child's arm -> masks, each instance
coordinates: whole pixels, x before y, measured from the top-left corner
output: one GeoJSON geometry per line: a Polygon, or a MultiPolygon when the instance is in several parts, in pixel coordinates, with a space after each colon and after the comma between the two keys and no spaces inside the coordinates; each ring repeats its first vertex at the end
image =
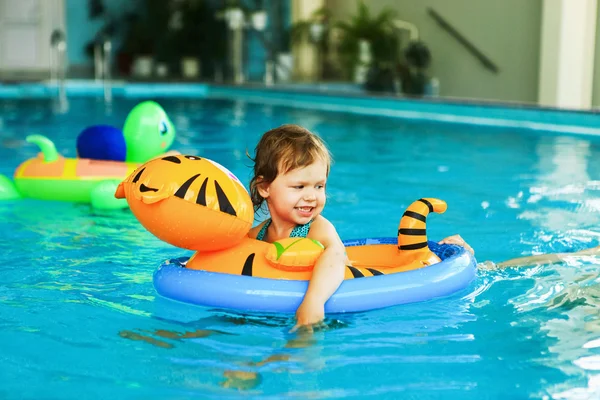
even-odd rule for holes
{"type": "Polygon", "coordinates": [[[313,224],[310,231],[309,237],[321,242],[325,248],[324,251],[317,261],[312,274],[307,291],[301,304],[296,311],[296,317],[297,323],[293,330],[301,326],[312,325],[322,321],[324,317],[324,304],[335,292],[343,281],[347,257],[344,246],[333,225],[323,217],[319,217],[313,224]]]}

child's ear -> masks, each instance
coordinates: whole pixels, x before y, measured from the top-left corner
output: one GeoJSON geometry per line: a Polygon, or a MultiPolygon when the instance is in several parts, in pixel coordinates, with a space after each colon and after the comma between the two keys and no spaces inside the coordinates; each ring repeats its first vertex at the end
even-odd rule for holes
{"type": "Polygon", "coordinates": [[[257,177],[257,182],[256,187],[260,196],[266,199],[269,195],[269,184],[265,182],[264,181],[262,176],[257,177]]]}

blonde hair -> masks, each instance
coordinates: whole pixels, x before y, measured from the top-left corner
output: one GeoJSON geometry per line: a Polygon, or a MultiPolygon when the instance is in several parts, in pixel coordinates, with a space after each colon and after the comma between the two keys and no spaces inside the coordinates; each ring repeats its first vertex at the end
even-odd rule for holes
{"type": "Polygon", "coordinates": [[[327,177],[330,171],[331,155],[325,143],[319,136],[300,126],[292,124],[287,124],[268,131],[262,136],[255,149],[253,176],[250,182],[250,195],[256,212],[260,209],[265,200],[258,192],[258,185],[264,183],[268,184],[274,181],[279,174],[287,172],[310,165],[319,159],[327,164],[327,177]]]}

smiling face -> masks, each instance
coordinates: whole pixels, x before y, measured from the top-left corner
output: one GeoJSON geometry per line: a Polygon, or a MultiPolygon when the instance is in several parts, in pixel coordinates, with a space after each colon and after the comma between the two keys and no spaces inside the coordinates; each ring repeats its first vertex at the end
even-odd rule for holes
{"type": "Polygon", "coordinates": [[[229,171],[218,163],[196,156],[178,155],[154,159],[142,165],[120,184],[115,194],[116,198],[126,198],[133,213],[143,226],[160,239],[175,246],[192,250],[212,251],[232,246],[238,242],[246,235],[252,224],[254,215],[252,205],[247,191],[238,179],[229,171]]]}
{"type": "Polygon", "coordinates": [[[271,217],[275,223],[284,226],[293,226],[306,224],[321,213],[326,203],[325,188],[327,177],[327,164],[322,160],[318,159],[310,165],[279,174],[271,184],[263,184],[259,186],[259,191],[262,197],[266,199],[271,217]]]}

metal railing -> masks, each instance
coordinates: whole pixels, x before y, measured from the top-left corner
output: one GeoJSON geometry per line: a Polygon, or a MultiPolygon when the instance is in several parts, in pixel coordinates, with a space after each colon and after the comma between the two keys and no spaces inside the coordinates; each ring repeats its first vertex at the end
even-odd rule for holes
{"type": "Polygon", "coordinates": [[[474,56],[481,62],[483,66],[494,73],[499,73],[499,68],[493,61],[486,56],[472,43],[459,32],[445,19],[441,15],[431,8],[428,8],[428,13],[437,23],[460,43],[474,56]]]}
{"type": "Polygon", "coordinates": [[[265,61],[265,69],[264,82],[266,86],[270,86],[274,84],[275,78],[275,68],[280,66],[277,61],[273,59],[274,52],[272,47],[272,43],[266,39],[264,34],[267,23],[267,13],[263,10],[259,10],[254,12],[247,18],[241,8],[231,8],[225,12],[224,17],[227,23],[230,33],[230,56],[232,61],[233,79],[235,84],[242,84],[246,81],[244,59],[244,29],[252,29],[258,36],[258,38],[266,49],[269,55],[265,61]]]}
{"type": "Polygon", "coordinates": [[[100,35],[94,43],[94,76],[96,81],[102,80],[104,92],[104,99],[108,102],[112,101],[111,72],[111,59],[112,43],[111,38],[107,35],[100,35]]]}
{"type": "Polygon", "coordinates": [[[66,51],[67,49],[66,36],[61,29],[57,28],[52,31],[50,38],[51,53],[50,60],[51,63],[50,68],[51,85],[57,85],[59,98],[62,103],[66,101],[65,81],[66,63],[66,51]]]}

